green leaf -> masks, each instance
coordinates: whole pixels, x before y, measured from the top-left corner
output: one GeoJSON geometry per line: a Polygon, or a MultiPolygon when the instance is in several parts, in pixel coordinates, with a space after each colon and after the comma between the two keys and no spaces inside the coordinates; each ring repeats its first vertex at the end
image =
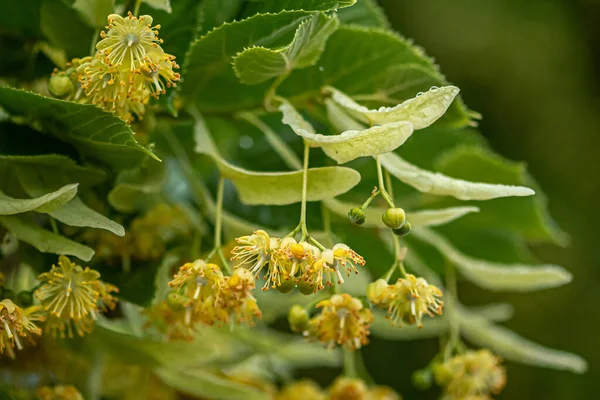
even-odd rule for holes
{"type": "Polygon", "coordinates": [[[338,17],[343,24],[350,25],[359,25],[369,27],[374,27],[390,29],[391,25],[388,20],[384,12],[378,4],[376,0],[358,0],[354,6],[342,9],[338,11],[338,17]]]}
{"type": "MultiPolygon", "coordinates": [[[[528,187],[497,184],[481,183],[473,182],[450,177],[440,173],[427,171],[422,169],[407,162],[398,155],[394,153],[388,153],[380,156],[381,163],[391,174],[404,183],[414,187],[421,192],[441,196],[452,196],[461,200],[486,200],[510,196],[531,196],[536,193],[528,187]]],[[[473,168],[472,164],[469,168],[473,168]]]]}
{"type": "Polygon", "coordinates": [[[417,96],[409,99],[393,107],[381,107],[378,109],[370,109],[357,103],[351,98],[344,93],[332,87],[324,88],[325,93],[330,93],[333,101],[360,120],[370,125],[379,125],[402,121],[411,122],[415,130],[425,128],[429,126],[439,119],[448,109],[459,92],[458,88],[454,86],[444,86],[440,88],[436,87],[430,88],[427,92],[418,94],[417,96]]]}
{"type": "Polygon", "coordinates": [[[465,226],[477,229],[492,226],[496,229],[502,229],[518,233],[531,240],[551,240],[559,244],[564,244],[568,239],[567,235],[558,227],[549,214],[547,200],[544,194],[540,191],[536,182],[527,172],[524,164],[507,160],[487,150],[472,146],[461,146],[443,153],[438,159],[436,165],[439,171],[459,178],[487,182],[493,181],[506,184],[531,186],[536,189],[537,196],[529,198],[522,198],[500,199],[480,205],[482,210],[479,215],[470,217],[464,221],[465,226]]]}
{"type": "MultiPolygon", "coordinates": [[[[467,214],[480,211],[477,207],[453,207],[452,208],[412,211],[406,211],[406,217],[413,227],[418,227],[437,226],[449,223],[467,214]]],[[[366,221],[362,226],[368,228],[373,227],[378,228],[389,229],[382,221],[382,216],[387,209],[370,205],[369,207],[364,210],[366,217],[366,221]]],[[[349,210],[355,207],[360,207],[360,204],[349,203],[334,199],[328,199],[323,202],[333,213],[342,217],[346,218],[349,210]]]]}
{"type": "Polygon", "coordinates": [[[402,121],[374,127],[363,130],[348,130],[338,135],[327,135],[317,134],[312,126],[286,101],[282,101],[279,109],[283,115],[282,122],[290,126],[296,134],[304,138],[306,142],[315,147],[320,147],[331,158],[341,164],[351,161],[359,157],[372,156],[391,151],[400,146],[408,139],[413,132],[413,127],[411,123],[402,121]]]}
{"type": "MultiPolygon", "coordinates": [[[[316,66],[311,68],[296,71],[282,83],[278,91],[281,96],[292,99],[296,98],[317,97],[324,86],[332,86],[351,96],[357,101],[365,102],[376,107],[400,104],[405,100],[412,98],[420,91],[425,92],[434,86],[442,87],[449,84],[431,59],[427,57],[421,49],[415,46],[409,41],[387,30],[354,26],[341,26],[329,39],[325,50],[316,66]]],[[[469,125],[472,115],[466,108],[460,99],[456,99],[439,122],[447,126],[459,127],[469,125]]]]}
{"type": "MultiPolygon", "coordinates": [[[[40,13],[40,26],[43,33],[53,45],[66,51],[67,55],[71,58],[80,57],[88,55],[92,39],[95,34],[94,29],[87,24],[82,20],[77,12],[60,0],[44,0],[41,4],[39,11],[40,13]]],[[[104,24],[106,21],[107,13],[104,17],[104,24]]]]}
{"type": "Polygon", "coordinates": [[[260,390],[255,387],[236,382],[223,376],[219,376],[207,370],[197,369],[175,370],[162,368],[154,371],[162,381],[180,391],[189,395],[219,400],[270,400],[272,396],[260,390]]]}
{"type": "Polygon", "coordinates": [[[167,13],[171,13],[172,11],[171,4],[170,0],[143,0],[143,2],[153,8],[166,11],[167,13]]]}
{"type": "Polygon", "coordinates": [[[476,259],[463,254],[453,247],[450,242],[442,236],[431,230],[422,228],[413,230],[413,236],[433,246],[449,260],[468,279],[482,288],[494,291],[528,292],[561,286],[570,282],[572,278],[571,274],[562,267],[555,265],[542,265],[536,266],[520,264],[506,264],[476,259]]]}
{"type": "Polygon", "coordinates": [[[124,236],[125,232],[124,227],[85,205],[79,197],[75,197],[63,207],[50,213],[50,215],[66,225],[77,227],[87,227],[107,230],[119,236],[124,236]]]}
{"type": "Polygon", "coordinates": [[[312,15],[312,18],[301,23],[297,29],[294,38],[291,43],[286,46],[274,50],[263,47],[252,47],[246,49],[234,57],[233,64],[235,72],[241,82],[249,85],[260,83],[270,79],[290,72],[294,69],[306,68],[315,64],[318,60],[325,47],[325,43],[331,34],[337,29],[339,22],[335,16],[329,17],[322,13],[312,15]]]}
{"type": "Polygon", "coordinates": [[[351,6],[355,4],[357,0],[266,0],[264,1],[251,2],[246,8],[244,15],[249,16],[260,13],[277,13],[286,10],[323,11],[336,10],[351,6]]]}
{"type": "MultiPolygon", "coordinates": [[[[95,28],[103,28],[107,23],[107,16],[113,13],[114,9],[115,0],[75,0],[72,6],[83,18],[89,25],[95,28]]],[[[147,2],[149,0],[143,0],[147,2]]],[[[167,1],[169,0],[162,0],[167,1]]]]}
{"type": "Polygon", "coordinates": [[[217,110],[221,111],[251,107],[261,102],[268,85],[262,84],[248,87],[239,82],[231,65],[234,56],[248,47],[259,46],[274,48],[286,45],[290,43],[298,26],[304,21],[310,18],[311,13],[300,11],[294,11],[275,14],[259,15],[240,21],[228,22],[215,29],[193,42],[190,47],[182,75],[185,82],[181,85],[182,95],[194,101],[200,111],[217,110]]]}
{"type": "Polygon", "coordinates": [[[236,18],[239,14],[240,10],[248,4],[245,0],[203,0],[200,5],[200,19],[198,32],[198,36],[203,35],[226,22],[229,22],[240,18],[236,18]]]}
{"type": "Polygon", "coordinates": [[[111,206],[123,213],[130,213],[139,210],[148,198],[148,196],[156,195],[160,192],[165,181],[165,173],[163,163],[148,162],[137,168],[130,170],[121,171],[117,177],[114,188],[108,194],[108,200],[111,206]]]}
{"type": "Polygon", "coordinates": [[[580,356],[562,351],[548,348],[533,342],[518,335],[514,332],[503,327],[492,324],[484,318],[473,314],[461,308],[458,313],[461,332],[465,338],[478,346],[491,349],[495,353],[508,360],[524,364],[561,370],[566,370],[577,373],[585,373],[588,367],[587,362],[580,356]]]}
{"type": "MultiPolygon", "coordinates": [[[[77,195],[61,207],[52,210],[48,213],[58,220],[70,226],[98,228],[108,230],[120,236],[125,234],[123,227],[86,206],[77,195]]],[[[55,189],[57,185],[61,185],[72,180],[62,171],[49,171],[36,168],[35,164],[31,165],[22,165],[16,167],[14,174],[18,179],[20,187],[30,196],[39,196],[50,191],[55,189]]]]}
{"type": "MultiPolygon", "coordinates": [[[[287,172],[261,172],[249,171],[235,166],[229,163],[220,156],[202,120],[198,120],[195,126],[194,131],[196,145],[195,149],[197,153],[209,155],[217,164],[222,176],[232,181],[239,193],[241,201],[247,204],[282,205],[300,202],[302,198],[303,171],[287,172]]],[[[310,168],[308,172],[307,201],[317,201],[334,197],[348,191],[360,181],[360,174],[353,169],[341,167],[323,167],[319,168],[310,168]]]]}
{"type": "Polygon", "coordinates": [[[75,256],[85,261],[90,261],[94,254],[94,250],[88,247],[72,241],[64,237],[48,231],[35,224],[15,216],[0,216],[0,223],[15,235],[18,239],[31,245],[41,252],[50,253],[61,255],[68,255],[75,256]]]}
{"type": "Polygon", "coordinates": [[[11,114],[23,115],[31,122],[39,120],[48,131],[58,138],[74,145],[81,153],[90,158],[107,164],[115,169],[132,168],[136,166],[148,156],[158,159],[152,152],[137,143],[129,126],[119,118],[90,104],[79,104],[67,101],[49,98],[30,92],[8,87],[0,87],[0,106],[4,107],[11,114]]]}
{"type": "Polygon", "coordinates": [[[61,207],[71,200],[76,195],[78,184],[71,184],[63,186],[59,189],[36,198],[26,199],[19,199],[8,196],[1,191],[0,192],[0,215],[12,215],[31,211],[35,211],[44,213],[51,212],[61,207]]]}

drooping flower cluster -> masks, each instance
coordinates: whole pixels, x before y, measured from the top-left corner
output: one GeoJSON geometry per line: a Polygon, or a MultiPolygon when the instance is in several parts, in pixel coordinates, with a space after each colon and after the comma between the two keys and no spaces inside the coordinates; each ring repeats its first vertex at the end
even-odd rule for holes
{"type": "Polygon", "coordinates": [[[255,319],[260,318],[262,314],[252,293],[255,287],[254,276],[246,269],[235,269],[231,276],[224,275],[219,266],[202,260],[197,260],[192,263],[187,263],[182,266],[169,284],[175,290],[169,294],[167,300],[154,306],[150,313],[150,318],[155,321],[171,339],[189,339],[193,337],[194,328],[199,322],[206,325],[223,324],[233,321],[239,324],[253,325],[255,319]]]}
{"type": "Polygon", "coordinates": [[[54,387],[50,387],[46,386],[39,388],[36,392],[37,399],[42,400],[85,400],[81,394],[74,386],[68,385],[58,385],[54,387]]]}
{"type": "Polygon", "coordinates": [[[486,349],[475,351],[468,351],[434,367],[434,374],[436,383],[444,388],[442,400],[474,399],[472,400],[491,400],[490,394],[497,394],[502,390],[506,383],[506,373],[505,368],[500,365],[501,360],[486,349]]]}
{"type": "Polygon", "coordinates": [[[9,299],[5,299],[0,302],[0,354],[7,353],[11,358],[15,357],[14,349],[15,347],[19,350],[23,349],[22,339],[30,339],[41,334],[41,330],[33,322],[42,319],[38,312],[41,307],[34,306],[22,309],[16,305],[9,299]]]}
{"type": "Polygon", "coordinates": [[[233,259],[241,266],[245,266],[258,277],[262,270],[266,268],[264,290],[271,288],[276,288],[285,293],[297,286],[300,291],[305,294],[310,294],[322,289],[326,286],[332,286],[336,281],[340,284],[344,282],[343,273],[358,273],[357,266],[362,266],[366,263],[361,256],[344,244],[337,244],[331,249],[320,249],[314,245],[307,242],[297,242],[294,238],[288,237],[282,239],[270,237],[264,230],[258,230],[251,235],[241,237],[236,239],[239,245],[232,250],[233,259]]]}
{"type": "Polygon", "coordinates": [[[96,271],[89,268],[84,268],[71,262],[68,257],[60,255],[58,265],[53,265],[50,271],[40,275],[37,279],[43,283],[35,292],[35,296],[40,300],[42,306],[49,314],[44,328],[50,331],[55,336],[73,338],[74,332],[81,336],[91,331],[99,313],[115,307],[117,300],[111,293],[119,291],[116,287],[100,280],[100,274],[96,271]]]}
{"type": "Polygon", "coordinates": [[[163,41],[157,37],[160,25],[152,26],[153,18],[147,14],[136,18],[130,12],[126,18],[116,14],[109,15],[106,30],[101,32],[101,39],[96,46],[97,51],[93,56],[73,60],[64,71],[55,71],[48,86],[53,95],[82,103],[91,103],[115,114],[129,123],[134,120],[134,115],[140,120],[145,112],[145,107],[151,96],[156,97],[166,92],[166,88],[175,86],[181,77],[173,70],[179,68],[172,55],[165,53],[161,46],[163,41]]]}
{"type": "Polygon", "coordinates": [[[294,382],[286,386],[275,396],[275,400],[342,400],[400,400],[401,397],[391,388],[384,386],[378,386],[368,387],[362,380],[343,377],[338,377],[327,390],[323,390],[319,385],[312,381],[306,379],[294,382]]]}
{"type": "Polygon", "coordinates": [[[309,337],[327,345],[329,348],[338,345],[345,346],[353,351],[369,343],[370,327],[374,319],[372,312],[367,308],[365,308],[360,300],[345,293],[343,294],[337,294],[326,300],[320,302],[316,307],[323,309],[309,321],[308,332],[309,337]]]}
{"type": "Polygon", "coordinates": [[[367,297],[372,304],[382,308],[387,308],[387,318],[395,325],[400,325],[404,322],[411,324],[417,323],[418,327],[422,327],[422,318],[426,314],[432,317],[436,314],[442,314],[443,301],[440,300],[442,293],[440,289],[433,285],[428,284],[426,280],[422,278],[418,278],[411,274],[407,274],[405,279],[399,279],[394,285],[389,285],[384,279],[380,279],[370,284],[367,289],[367,297]]]}
{"type": "Polygon", "coordinates": [[[179,237],[183,237],[189,234],[191,230],[190,223],[179,206],[171,206],[165,203],[161,203],[148,210],[144,215],[134,219],[128,227],[126,236],[122,237],[117,236],[110,232],[100,230],[88,231],[84,239],[95,245],[96,257],[109,260],[113,259],[132,258],[139,261],[158,260],[164,253],[168,243],[179,237]]]}

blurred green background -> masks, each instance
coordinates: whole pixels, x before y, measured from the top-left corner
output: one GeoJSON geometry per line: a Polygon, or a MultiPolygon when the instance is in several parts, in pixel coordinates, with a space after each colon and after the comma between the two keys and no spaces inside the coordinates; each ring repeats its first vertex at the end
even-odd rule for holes
{"type": "MultiPolygon", "coordinates": [[[[598,240],[600,185],[600,163],[598,153],[600,146],[600,103],[598,98],[600,61],[600,3],[595,1],[515,0],[426,0],[380,0],[395,30],[413,39],[435,58],[450,81],[462,89],[462,95],[469,107],[484,114],[479,127],[496,150],[506,157],[526,162],[550,199],[550,209],[557,222],[572,236],[569,247],[537,246],[534,250],[542,260],[564,266],[574,274],[574,283],[561,288],[530,294],[489,294],[464,283],[460,286],[461,299],[468,304],[478,304],[483,300],[508,301],[516,305],[516,316],[506,325],[526,337],[548,346],[580,354],[590,362],[590,369],[584,376],[508,363],[508,385],[498,399],[593,399],[600,390],[600,346],[597,341],[599,326],[597,306],[600,302],[600,256],[598,240]]],[[[391,343],[378,340],[365,353],[366,363],[378,379],[399,389],[408,398],[435,398],[433,393],[420,394],[413,389],[401,365],[404,359],[420,360],[422,366],[435,353],[436,341],[399,343],[390,350],[391,343]],[[396,360],[397,369],[389,370],[396,360]]]]}

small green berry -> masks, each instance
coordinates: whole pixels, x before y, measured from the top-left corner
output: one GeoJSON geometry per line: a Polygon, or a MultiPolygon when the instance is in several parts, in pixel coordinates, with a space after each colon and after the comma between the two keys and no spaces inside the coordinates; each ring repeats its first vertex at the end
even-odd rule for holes
{"type": "Polygon", "coordinates": [[[366,217],[365,213],[363,209],[359,207],[353,207],[348,213],[348,217],[351,224],[356,225],[361,225],[365,223],[366,217]]]}
{"type": "Polygon", "coordinates": [[[397,229],[393,229],[393,233],[398,236],[405,236],[409,234],[411,230],[411,226],[410,222],[406,222],[403,226],[397,229]]]}
{"type": "Polygon", "coordinates": [[[294,289],[296,285],[292,279],[286,279],[288,280],[284,280],[282,284],[278,286],[277,285],[277,289],[280,293],[285,294],[290,292],[294,289]]]}
{"type": "Polygon", "coordinates": [[[299,291],[303,294],[305,295],[309,295],[313,294],[317,291],[316,288],[315,284],[312,284],[303,280],[301,280],[296,286],[299,291]]]}
{"type": "Polygon", "coordinates": [[[59,98],[64,98],[73,92],[74,88],[73,84],[70,78],[66,76],[62,75],[54,75],[49,78],[48,88],[50,92],[54,97],[59,98]]]}
{"type": "Polygon", "coordinates": [[[432,386],[434,377],[432,372],[430,368],[427,368],[415,371],[414,371],[411,377],[412,382],[414,386],[418,389],[423,390],[427,390],[432,386]]]}
{"type": "Polygon", "coordinates": [[[288,313],[288,320],[290,327],[292,331],[297,333],[306,331],[308,327],[309,319],[309,315],[307,310],[303,307],[299,305],[293,305],[290,309],[288,313]]]}
{"type": "Polygon", "coordinates": [[[401,208],[388,208],[382,216],[382,220],[385,225],[392,229],[396,229],[401,228],[405,224],[406,220],[406,216],[404,210],[401,208]]]}

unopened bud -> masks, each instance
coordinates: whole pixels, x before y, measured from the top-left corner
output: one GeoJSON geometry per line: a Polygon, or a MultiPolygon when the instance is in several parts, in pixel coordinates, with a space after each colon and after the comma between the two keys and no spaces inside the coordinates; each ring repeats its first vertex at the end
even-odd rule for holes
{"type": "Polygon", "coordinates": [[[306,331],[308,327],[309,319],[308,311],[303,307],[299,305],[293,305],[290,309],[288,313],[288,320],[290,327],[291,331],[298,333],[306,331]]]}
{"type": "Polygon", "coordinates": [[[396,229],[400,228],[405,224],[406,220],[406,216],[404,210],[401,208],[390,208],[386,210],[382,216],[382,220],[385,225],[392,229],[396,229]]]}
{"type": "Polygon", "coordinates": [[[409,234],[411,230],[411,226],[410,222],[406,222],[403,226],[397,229],[393,229],[393,233],[398,236],[405,236],[409,234]]]}
{"type": "Polygon", "coordinates": [[[62,75],[54,75],[49,78],[48,88],[51,94],[55,97],[60,98],[64,98],[73,92],[74,88],[73,84],[70,78],[66,76],[62,75]]]}
{"type": "Polygon", "coordinates": [[[351,224],[356,225],[361,225],[365,223],[366,218],[365,213],[363,209],[358,207],[353,207],[348,213],[348,217],[351,224]]]}
{"type": "Polygon", "coordinates": [[[432,372],[430,368],[427,368],[415,371],[414,371],[411,377],[412,382],[414,386],[418,389],[423,390],[427,390],[432,386],[434,377],[432,372]]]}

